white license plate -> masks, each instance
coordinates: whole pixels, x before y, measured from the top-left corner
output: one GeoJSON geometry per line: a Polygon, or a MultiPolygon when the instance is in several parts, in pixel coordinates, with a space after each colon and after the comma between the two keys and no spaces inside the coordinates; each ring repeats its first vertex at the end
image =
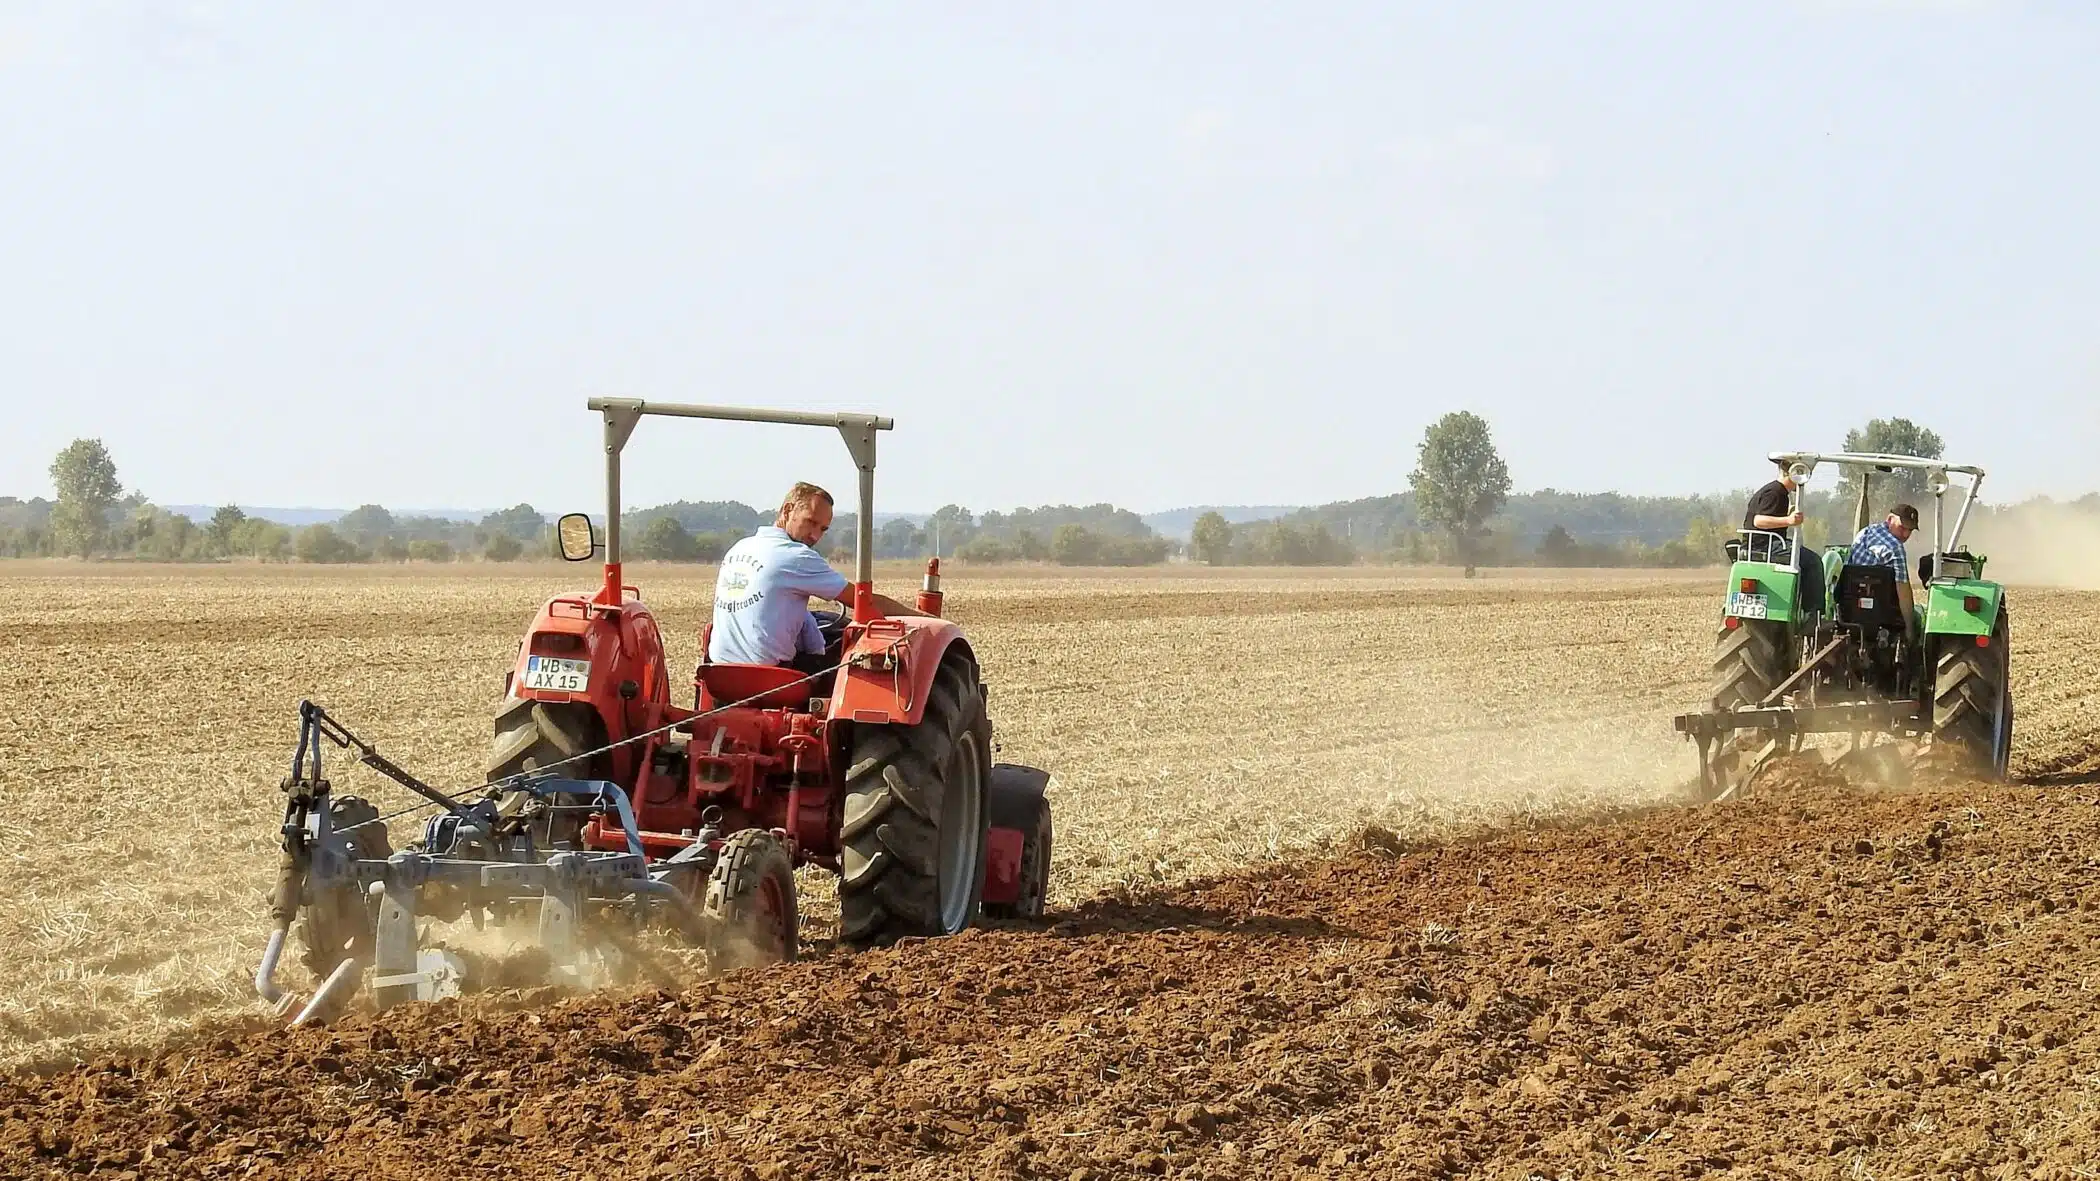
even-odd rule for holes
{"type": "Polygon", "coordinates": [[[588,661],[532,655],[528,659],[522,684],[525,689],[558,691],[575,693],[587,691],[589,679],[590,665],[588,661]]]}
{"type": "Polygon", "coordinates": [[[1764,594],[1746,594],[1738,592],[1730,597],[1726,613],[1735,617],[1761,620],[1767,618],[1767,600],[1764,594]]]}

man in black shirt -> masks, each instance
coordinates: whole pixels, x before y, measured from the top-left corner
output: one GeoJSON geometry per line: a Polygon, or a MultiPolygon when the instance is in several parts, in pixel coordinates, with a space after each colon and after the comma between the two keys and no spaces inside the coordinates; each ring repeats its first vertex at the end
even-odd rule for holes
{"type": "MultiPolygon", "coordinates": [[[[1778,459],[1779,477],[1758,488],[1751,497],[1744,518],[1742,529],[1777,534],[1804,523],[1805,514],[1794,507],[1793,496],[1800,486],[1792,476],[1789,460],[1778,459]]],[[[1798,604],[1811,614],[1822,614],[1824,609],[1824,572],[1820,557],[1814,549],[1804,546],[1796,590],[1798,604]]],[[[1790,540],[1745,539],[1744,559],[1768,560],[1782,567],[1790,562],[1792,548],[1790,540]]]]}
{"type": "Polygon", "coordinates": [[[1744,530],[1780,531],[1801,524],[1806,517],[1792,506],[1792,494],[1798,487],[1789,470],[1789,463],[1784,460],[1775,461],[1780,471],[1779,478],[1769,482],[1758,489],[1751,497],[1742,526],[1744,530]]]}

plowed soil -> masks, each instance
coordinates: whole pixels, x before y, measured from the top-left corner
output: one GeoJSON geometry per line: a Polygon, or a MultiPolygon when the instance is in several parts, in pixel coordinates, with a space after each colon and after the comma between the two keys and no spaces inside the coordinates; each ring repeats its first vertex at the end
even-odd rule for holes
{"type": "MultiPolygon", "coordinates": [[[[667,973],[663,993],[498,992],[307,1031],[275,1028],[252,996],[295,702],[319,699],[405,764],[450,787],[479,781],[493,700],[530,612],[572,574],[548,569],[117,568],[73,565],[0,570],[0,1066],[0,1176],[598,1177],[1649,1176],[2090,1176],[2100,1153],[2100,1033],[2093,1033],[2100,728],[2093,593],[2016,591],[2014,787],[1952,786],[1867,796],[1807,763],[1764,781],[1749,803],[1685,808],[1694,759],[1667,721],[1705,696],[1715,614],[1713,575],[1457,579],[1400,574],[951,578],[949,606],[983,654],[1003,759],[1050,768],[1058,828],[1050,920],[853,955],[829,948],[828,881],[804,872],[807,962],[712,980],[667,973]]],[[[691,661],[712,572],[639,568],[680,665],[691,661]]],[[[339,785],[398,808],[400,792],[339,760],[339,785]]]]}
{"type": "Polygon", "coordinates": [[[1342,858],[1262,870],[1058,912],[1046,921],[743,973],[673,991],[582,997],[500,993],[305,1030],[211,1027],[162,1049],[0,1084],[0,1173],[8,1176],[1021,1177],[1460,1176],[2081,1177],[2100,1150],[2100,1041],[2091,986],[2100,973],[2100,814],[2092,782],[1860,795],[1815,766],[1771,780],[1758,800],[1415,847],[1375,829],[1342,858]]]}

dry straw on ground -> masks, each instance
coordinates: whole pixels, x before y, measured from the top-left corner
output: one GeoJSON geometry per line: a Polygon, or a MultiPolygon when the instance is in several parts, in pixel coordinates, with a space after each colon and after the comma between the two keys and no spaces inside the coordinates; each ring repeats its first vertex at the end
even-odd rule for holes
{"type": "MultiPolygon", "coordinates": [[[[1306,854],[1374,822],[1410,840],[1462,826],[1672,801],[1692,774],[1691,752],[1670,740],[1668,716],[1701,698],[1714,607],[1711,575],[1456,579],[1351,571],[1332,577],[1248,574],[978,577],[951,571],[949,604],[983,656],[1003,758],[1051,769],[1059,829],[1055,902],[1306,854]]],[[[141,1039],[204,1016],[252,1009],[246,978],[262,941],[284,772],[300,697],[319,699],[398,761],[447,786],[473,783],[486,747],[489,713],[521,631],[539,600],[588,576],[552,567],[382,570],[110,568],[17,563],[0,575],[0,940],[0,1061],[52,1058],[104,1039],[141,1039]]],[[[2086,627],[2096,596],[2059,590],[2015,595],[2020,773],[2040,777],[2086,770],[2097,707],[2086,683],[2100,644],[2086,627]]],[[[676,666],[690,666],[707,603],[711,570],[632,568],[665,623],[676,666]]],[[[402,804],[388,784],[338,761],[341,786],[402,804]]]]}

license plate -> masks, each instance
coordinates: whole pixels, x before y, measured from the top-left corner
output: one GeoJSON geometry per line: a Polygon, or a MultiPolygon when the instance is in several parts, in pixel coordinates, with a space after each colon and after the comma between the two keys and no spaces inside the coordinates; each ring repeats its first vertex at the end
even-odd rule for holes
{"type": "Polygon", "coordinates": [[[1741,618],[1761,620],[1767,618],[1767,600],[1765,594],[1746,594],[1738,592],[1731,596],[1725,614],[1741,618]]]}
{"type": "Polygon", "coordinates": [[[590,666],[588,661],[532,655],[528,657],[522,685],[525,689],[558,691],[575,693],[587,691],[590,666]]]}

